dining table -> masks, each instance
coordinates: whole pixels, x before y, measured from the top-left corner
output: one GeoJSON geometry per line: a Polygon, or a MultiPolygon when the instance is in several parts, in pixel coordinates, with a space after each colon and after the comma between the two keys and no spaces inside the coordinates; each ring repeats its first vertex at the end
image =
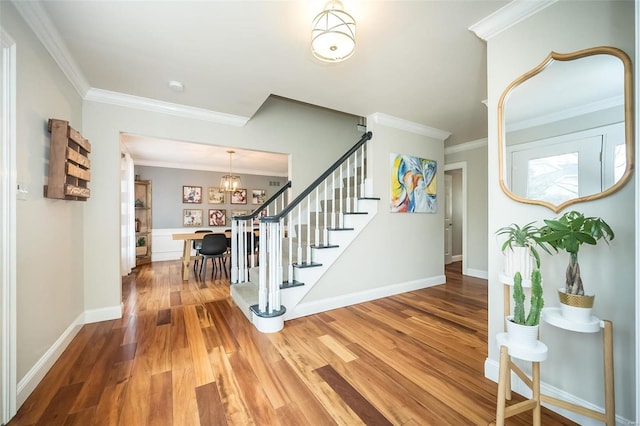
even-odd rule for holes
{"type": "MultiPolygon", "coordinates": [[[[217,233],[222,233],[224,232],[219,232],[211,231],[213,232],[187,233],[180,233],[172,234],[172,240],[183,240],[184,242],[182,260],[182,279],[185,281],[189,280],[190,270],[190,265],[192,260],[201,259],[201,256],[196,255],[194,256],[191,255],[192,245],[192,241],[202,240],[207,235],[217,233]]],[[[227,238],[231,238],[231,231],[225,231],[224,233],[227,238]]],[[[259,232],[257,229],[253,232],[259,237],[259,232]]]]}

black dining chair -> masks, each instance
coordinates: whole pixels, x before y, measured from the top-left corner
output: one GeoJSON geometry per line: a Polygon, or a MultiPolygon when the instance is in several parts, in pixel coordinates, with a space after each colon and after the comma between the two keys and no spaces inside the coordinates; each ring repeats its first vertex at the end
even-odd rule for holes
{"type": "MultiPolygon", "coordinates": [[[[252,255],[257,255],[258,251],[258,244],[259,240],[254,231],[244,231],[245,239],[245,249],[247,265],[250,265],[250,260],[252,255]]],[[[227,238],[228,250],[231,255],[231,236],[227,238]]],[[[231,234],[231,228],[224,231],[229,235],[231,234]]]]}
{"type": "Polygon", "coordinates": [[[225,229],[225,235],[227,240],[227,244],[228,252],[232,251],[231,250],[231,241],[232,229],[225,229]]]}
{"type": "MultiPolygon", "coordinates": [[[[199,251],[202,246],[202,240],[193,240],[193,248],[196,252],[196,255],[199,255],[199,251]]],[[[199,259],[197,257],[194,262],[194,273],[197,269],[198,263],[199,263],[199,259]]],[[[211,232],[211,230],[196,230],[195,233],[206,233],[211,232]]]]}
{"type": "MultiPolygon", "coordinates": [[[[245,231],[245,250],[247,257],[247,265],[251,264],[250,260],[252,256],[257,255],[258,249],[258,242],[257,237],[253,231],[245,231]]],[[[256,263],[257,265],[257,260],[256,263]]]]}
{"type": "Polygon", "coordinates": [[[212,278],[214,277],[216,266],[216,258],[221,269],[224,270],[225,276],[228,276],[225,257],[227,250],[227,241],[224,233],[218,233],[206,235],[202,241],[202,246],[199,251],[199,253],[202,257],[202,263],[200,272],[203,277],[206,277],[207,261],[208,259],[212,259],[212,278]]]}

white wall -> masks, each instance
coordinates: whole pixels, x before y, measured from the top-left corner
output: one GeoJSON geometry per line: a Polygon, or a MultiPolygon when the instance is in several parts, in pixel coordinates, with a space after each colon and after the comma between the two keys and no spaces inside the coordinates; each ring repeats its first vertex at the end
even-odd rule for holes
{"type": "MultiPolygon", "coordinates": [[[[541,62],[550,51],[570,52],[594,46],[609,45],[624,49],[630,57],[634,58],[634,2],[584,2],[560,1],[503,32],[488,41],[489,156],[488,195],[491,208],[489,218],[489,236],[500,227],[515,222],[521,224],[557,216],[543,207],[516,203],[503,194],[498,183],[497,106],[500,95],[510,82],[541,62]]],[[[591,216],[602,216],[616,232],[616,237],[609,248],[606,244],[581,249],[580,260],[582,275],[587,291],[596,293],[594,313],[601,318],[613,321],[614,345],[616,412],[619,417],[632,420],[635,415],[634,349],[636,326],[634,322],[634,235],[635,231],[634,206],[634,182],[629,182],[622,190],[606,198],[572,206],[564,211],[575,209],[591,216]]],[[[603,391],[601,338],[599,334],[578,334],[555,328],[544,323],[540,326],[542,338],[549,348],[549,358],[541,365],[542,381],[564,394],[603,408],[603,391]]],[[[490,237],[488,246],[489,260],[489,350],[488,371],[497,365],[498,351],[495,342],[495,334],[503,330],[502,286],[498,280],[498,274],[503,265],[498,240],[490,237]]],[[[542,264],[546,306],[559,306],[555,290],[563,285],[567,257],[543,255],[542,264]]]]}
{"type": "Polygon", "coordinates": [[[208,204],[208,187],[218,187],[223,173],[210,171],[147,166],[135,166],[135,174],[140,175],[142,180],[151,180],[152,186],[152,222],[151,227],[155,229],[168,228],[178,228],[183,226],[183,209],[201,209],[203,213],[203,228],[208,228],[208,209],[221,209],[226,210],[226,219],[227,227],[231,228],[231,211],[240,210],[251,212],[262,206],[252,203],[252,190],[265,190],[266,200],[272,196],[285,185],[288,179],[284,177],[247,174],[238,173],[247,192],[246,204],[231,204],[231,198],[229,194],[225,194],[225,203],[219,204],[208,204]],[[184,204],[181,197],[183,185],[202,187],[202,202],[197,204],[184,204]],[[269,182],[275,182],[279,186],[269,186],[269,182]]]}
{"type": "Polygon", "coordinates": [[[467,184],[467,252],[463,253],[464,259],[463,263],[466,270],[462,273],[486,278],[488,268],[486,251],[488,234],[491,232],[487,230],[488,214],[487,185],[487,147],[485,143],[478,141],[467,143],[467,149],[456,146],[460,150],[448,148],[445,152],[445,162],[448,164],[466,162],[467,184]]]}
{"type": "Polygon", "coordinates": [[[442,192],[444,185],[444,146],[443,140],[378,123],[373,119],[368,119],[368,130],[373,131],[373,138],[367,144],[369,175],[373,180],[373,196],[380,198],[377,214],[367,226],[304,298],[302,303],[311,303],[322,299],[370,291],[381,288],[415,282],[444,283],[444,208],[442,192]],[[438,168],[437,173],[438,208],[436,213],[390,213],[390,153],[410,155],[435,160],[438,168]]]}
{"type": "MultiPolygon", "coordinates": [[[[54,344],[76,321],[83,311],[83,259],[84,255],[83,234],[83,202],[48,199],[43,197],[43,187],[47,179],[50,136],[47,130],[47,122],[50,117],[66,120],[77,130],[82,131],[81,99],[9,1],[2,2],[1,25],[17,43],[17,182],[28,189],[28,198],[17,203],[17,380],[21,382],[54,344]]],[[[89,185],[95,191],[97,186],[89,185]]]]}

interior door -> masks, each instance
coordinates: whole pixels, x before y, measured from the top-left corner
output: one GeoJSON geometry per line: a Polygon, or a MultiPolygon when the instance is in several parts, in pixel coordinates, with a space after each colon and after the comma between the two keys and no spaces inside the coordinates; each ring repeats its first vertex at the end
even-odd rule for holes
{"type": "Polygon", "coordinates": [[[445,199],[444,238],[445,245],[444,249],[444,265],[452,263],[452,176],[448,174],[444,174],[445,188],[445,199]]]}

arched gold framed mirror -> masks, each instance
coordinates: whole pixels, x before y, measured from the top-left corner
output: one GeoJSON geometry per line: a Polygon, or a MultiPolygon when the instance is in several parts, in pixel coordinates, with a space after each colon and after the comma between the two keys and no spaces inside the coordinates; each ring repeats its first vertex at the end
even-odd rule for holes
{"type": "Polygon", "coordinates": [[[634,167],[632,74],[632,64],[627,54],[618,48],[603,46],[565,54],[551,52],[541,64],[521,76],[510,84],[503,93],[498,104],[499,179],[501,188],[507,196],[518,202],[541,205],[557,212],[572,204],[605,197],[620,189],[631,177],[634,167]]]}

